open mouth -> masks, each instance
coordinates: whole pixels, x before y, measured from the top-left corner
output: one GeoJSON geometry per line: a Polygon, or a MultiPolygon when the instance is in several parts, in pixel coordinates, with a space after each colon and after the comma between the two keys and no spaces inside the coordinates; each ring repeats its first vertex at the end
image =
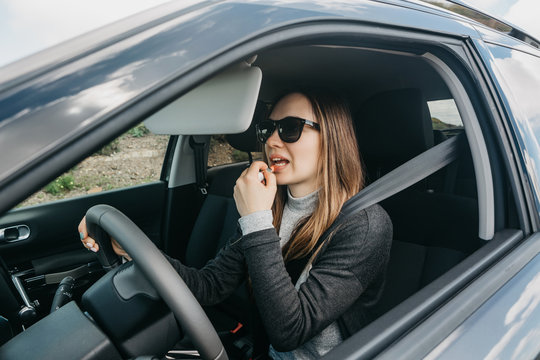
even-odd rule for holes
{"type": "Polygon", "coordinates": [[[275,156],[277,157],[271,157],[270,162],[271,160],[271,165],[273,166],[274,170],[278,170],[286,166],[289,162],[290,161],[284,158],[280,157],[275,156]]]}

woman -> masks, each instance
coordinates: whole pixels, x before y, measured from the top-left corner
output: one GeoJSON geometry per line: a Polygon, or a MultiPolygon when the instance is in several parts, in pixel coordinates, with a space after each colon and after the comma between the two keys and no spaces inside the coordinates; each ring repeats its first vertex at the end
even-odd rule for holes
{"type": "MultiPolygon", "coordinates": [[[[256,304],[271,345],[269,355],[274,358],[318,358],[369,322],[369,308],[377,302],[382,289],[392,236],[392,227],[389,217],[380,206],[375,205],[343,219],[339,217],[342,204],[363,187],[361,164],[352,121],[348,110],[343,103],[326,94],[292,92],[283,97],[275,104],[268,119],[257,124],[257,137],[264,145],[264,152],[268,163],[257,161],[242,173],[236,183],[233,196],[239,213],[241,233],[201,270],[186,267],[173,258],[169,260],[202,304],[214,304],[223,301],[246,277],[246,266],[256,304]],[[258,175],[261,171],[264,177],[262,183],[258,175]]],[[[98,251],[98,245],[87,236],[84,218],[79,227],[82,241],[89,250],[98,251]]],[[[128,255],[116,245],[114,250],[121,255],[128,255]]]]}

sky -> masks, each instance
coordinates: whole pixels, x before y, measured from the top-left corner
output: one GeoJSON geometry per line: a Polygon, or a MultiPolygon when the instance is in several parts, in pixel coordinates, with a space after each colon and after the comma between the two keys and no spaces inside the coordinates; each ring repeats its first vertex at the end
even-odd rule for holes
{"type": "MultiPolygon", "coordinates": [[[[0,0],[0,67],[28,55],[111,22],[163,3],[169,0],[94,0],[90,1],[76,0],[0,0]]],[[[540,22],[537,18],[540,13],[540,0],[461,0],[500,18],[506,19],[533,34],[536,38],[540,40],[540,22]]]]}
{"type": "Polygon", "coordinates": [[[494,16],[498,18],[504,19],[526,31],[533,35],[536,39],[540,39],[540,22],[538,18],[540,11],[540,0],[461,0],[464,2],[471,5],[476,8],[494,16]]]}
{"type": "Polygon", "coordinates": [[[71,38],[141,11],[164,3],[169,0],[93,0],[89,1],[75,0],[0,0],[0,67],[13,61],[71,38]]]}

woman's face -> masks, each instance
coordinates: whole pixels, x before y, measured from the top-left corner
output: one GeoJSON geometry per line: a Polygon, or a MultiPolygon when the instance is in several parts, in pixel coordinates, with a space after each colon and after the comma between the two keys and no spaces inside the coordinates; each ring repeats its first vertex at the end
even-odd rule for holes
{"type": "MultiPolygon", "coordinates": [[[[320,170],[318,162],[320,155],[320,132],[305,124],[299,140],[293,143],[287,143],[282,141],[279,137],[277,130],[268,138],[265,145],[265,149],[268,159],[269,165],[274,166],[274,171],[278,185],[288,185],[291,194],[295,197],[302,197],[318,189],[317,176],[320,170]]],[[[307,120],[318,122],[314,116],[310,102],[304,95],[297,93],[292,93],[281,99],[274,107],[272,112],[269,116],[271,120],[281,120],[288,116],[298,117],[307,120]]]]}

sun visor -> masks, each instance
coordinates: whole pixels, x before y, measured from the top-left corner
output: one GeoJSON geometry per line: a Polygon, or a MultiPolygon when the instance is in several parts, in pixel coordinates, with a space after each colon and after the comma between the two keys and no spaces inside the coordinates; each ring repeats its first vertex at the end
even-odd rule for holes
{"type": "Polygon", "coordinates": [[[225,70],[192,90],[146,119],[144,123],[149,130],[156,134],[183,135],[203,135],[237,133],[244,131],[250,126],[255,108],[262,79],[262,73],[260,69],[243,62],[225,70]]]}

